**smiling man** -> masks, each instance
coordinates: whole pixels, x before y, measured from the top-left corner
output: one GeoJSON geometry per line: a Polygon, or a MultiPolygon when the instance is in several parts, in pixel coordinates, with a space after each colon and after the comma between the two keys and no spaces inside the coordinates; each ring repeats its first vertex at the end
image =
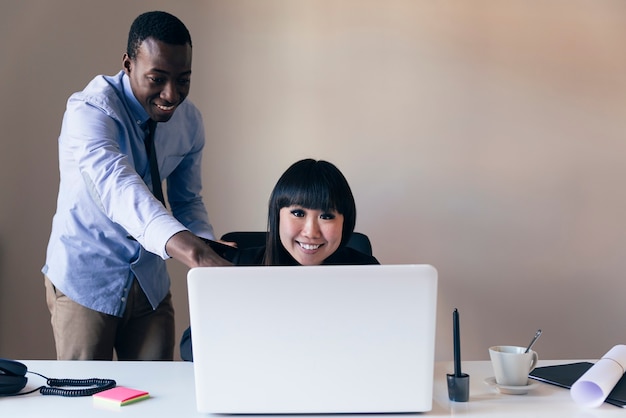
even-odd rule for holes
{"type": "Polygon", "coordinates": [[[96,76],[84,90],[69,97],[59,139],[60,187],[44,268],[47,301],[50,312],[58,359],[90,359],[111,360],[114,352],[120,360],[172,360],[175,342],[174,315],[170,292],[170,281],[164,260],[172,257],[191,267],[229,264],[209,248],[200,237],[214,239],[213,230],[201,197],[201,158],[205,141],[203,122],[199,111],[187,98],[191,82],[192,44],[190,35],[184,24],[172,14],[155,11],[137,16],[130,29],[127,50],[122,59],[123,70],[114,76],[96,76]],[[167,196],[171,213],[160,198],[161,180],[167,180],[167,196]]]}

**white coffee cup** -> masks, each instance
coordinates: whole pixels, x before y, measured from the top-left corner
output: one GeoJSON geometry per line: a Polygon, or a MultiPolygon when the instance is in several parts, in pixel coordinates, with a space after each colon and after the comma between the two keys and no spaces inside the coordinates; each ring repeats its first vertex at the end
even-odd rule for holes
{"type": "Polygon", "coordinates": [[[525,354],[526,347],[514,346],[493,346],[489,348],[489,353],[497,384],[507,386],[524,386],[528,384],[528,374],[536,367],[538,360],[538,354],[532,350],[525,354]]]}

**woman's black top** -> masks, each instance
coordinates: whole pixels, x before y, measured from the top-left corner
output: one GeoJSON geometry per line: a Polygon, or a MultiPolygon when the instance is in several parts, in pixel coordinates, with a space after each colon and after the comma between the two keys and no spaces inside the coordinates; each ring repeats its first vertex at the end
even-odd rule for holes
{"type": "MultiPolygon", "coordinates": [[[[376,258],[370,255],[361,252],[352,248],[344,246],[339,248],[330,256],[324,260],[323,265],[357,265],[380,264],[376,258]]],[[[263,265],[263,259],[265,252],[265,246],[240,249],[231,261],[238,266],[256,266],[263,265]]],[[[277,265],[300,265],[283,247],[277,265]]]]}
{"type": "MultiPolygon", "coordinates": [[[[344,246],[340,248],[328,258],[324,260],[323,265],[359,265],[380,264],[376,258],[370,255],[362,253],[352,248],[344,246]]],[[[265,252],[265,246],[260,247],[248,248],[240,249],[231,261],[238,266],[258,266],[263,265],[263,259],[265,252]]],[[[191,329],[189,326],[184,332],[181,339],[180,348],[181,358],[186,361],[193,361],[192,348],[191,329]]],[[[286,250],[282,252],[280,265],[299,265],[289,254],[286,250]]]]}

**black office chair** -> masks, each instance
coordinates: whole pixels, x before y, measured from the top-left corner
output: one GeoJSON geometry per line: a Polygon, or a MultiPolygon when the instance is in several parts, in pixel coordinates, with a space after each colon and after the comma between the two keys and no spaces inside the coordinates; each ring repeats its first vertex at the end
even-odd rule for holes
{"type": "MultiPolygon", "coordinates": [[[[266,236],[266,232],[256,231],[235,231],[224,234],[221,238],[222,241],[236,242],[239,248],[243,248],[256,247],[265,245],[266,236]]],[[[372,245],[367,235],[357,232],[353,232],[347,244],[347,246],[357,250],[368,255],[372,256],[372,245]]]]}

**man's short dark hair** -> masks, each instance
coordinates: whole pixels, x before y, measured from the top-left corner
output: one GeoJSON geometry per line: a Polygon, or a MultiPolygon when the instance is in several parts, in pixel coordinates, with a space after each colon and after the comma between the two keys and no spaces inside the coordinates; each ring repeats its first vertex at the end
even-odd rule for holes
{"type": "Polygon", "coordinates": [[[127,54],[131,59],[135,59],[140,46],[145,39],[150,38],[172,45],[183,45],[188,44],[192,46],[190,34],[188,30],[181,20],[174,16],[166,12],[160,11],[152,11],[141,14],[137,17],[132,24],[129,33],[127,47],[127,54]]]}

